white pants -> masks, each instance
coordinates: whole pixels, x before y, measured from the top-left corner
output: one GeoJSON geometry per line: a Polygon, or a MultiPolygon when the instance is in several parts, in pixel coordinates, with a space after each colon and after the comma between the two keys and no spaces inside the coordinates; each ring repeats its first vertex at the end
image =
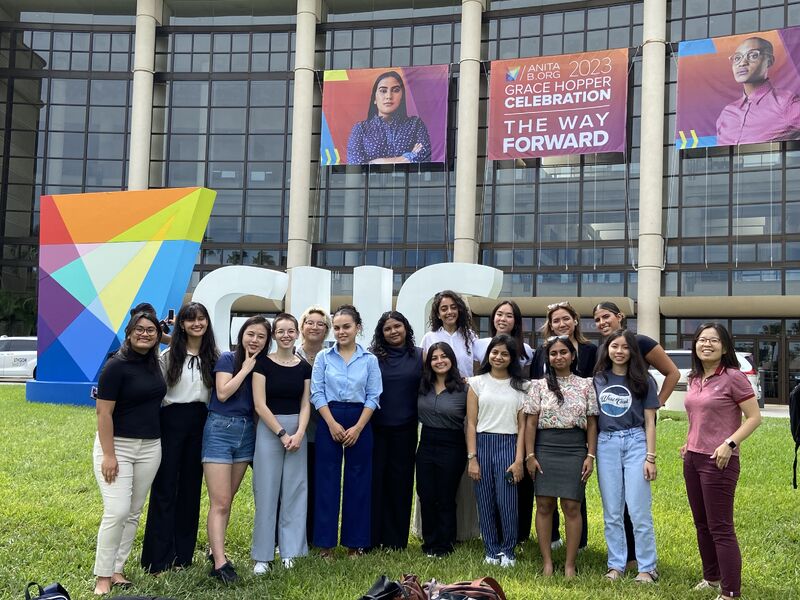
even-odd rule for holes
{"type": "Polygon", "coordinates": [[[122,572],[124,564],[129,556],[143,506],[160,464],[161,456],[161,446],[160,439],[142,439],[114,437],[114,446],[119,469],[116,479],[111,483],[106,482],[101,471],[103,453],[98,437],[96,437],[93,453],[94,471],[103,500],[104,511],[98,534],[94,572],[98,577],[110,577],[116,572],[122,572]]]}

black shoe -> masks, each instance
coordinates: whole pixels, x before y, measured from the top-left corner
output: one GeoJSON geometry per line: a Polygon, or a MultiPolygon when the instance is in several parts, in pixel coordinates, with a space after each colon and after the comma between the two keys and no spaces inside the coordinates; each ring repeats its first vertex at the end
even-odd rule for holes
{"type": "Polygon", "coordinates": [[[225,584],[231,584],[236,582],[239,578],[232,564],[229,560],[223,566],[218,569],[212,569],[209,573],[210,577],[218,579],[225,584]]]}

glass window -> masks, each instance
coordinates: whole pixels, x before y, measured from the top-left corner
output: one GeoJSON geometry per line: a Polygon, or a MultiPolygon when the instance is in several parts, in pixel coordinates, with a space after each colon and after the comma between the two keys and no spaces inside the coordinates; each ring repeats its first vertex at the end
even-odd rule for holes
{"type": "Polygon", "coordinates": [[[217,81],[212,83],[212,91],[211,95],[213,107],[234,107],[245,106],[247,103],[247,81],[217,81]]]}
{"type": "Polygon", "coordinates": [[[178,133],[206,133],[207,129],[207,109],[203,108],[174,108],[170,110],[171,120],[171,130],[173,134],[178,133]]]}
{"type": "Polygon", "coordinates": [[[126,136],[123,134],[106,133],[102,134],[96,133],[89,133],[87,143],[87,158],[104,159],[124,159],[126,136]]]}
{"type": "Polygon", "coordinates": [[[209,138],[209,160],[243,161],[245,154],[245,136],[241,135],[211,135],[209,138]]]}
{"type": "Polygon", "coordinates": [[[53,104],[58,104],[85,105],[87,102],[87,97],[88,81],[83,79],[57,79],[53,78],[50,84],[51,96],[49,101],[53,104]]]}
{"type": "Polygon", "coordinates": [[[126,121],[126,107],[101,107],[93,106],[89,108],[88,132],[115,132],[124,130],[126,121]]]}
{"type": "Polygon", "coordinates": [[[244,133],[246,129],[247,110],[243,108],[211,108],[211,133],[244,133]]]}
{"type": "Polygon", "coordinates": [[[694,295],[711,296],[727,296],[729,275],[727,271],[685,271],[680,274],[681,278],[681,291],[682,295],[690,296],[694,295]]]}
{"type": "Polygon", "coordinates": [[[244,241],[255,243],[279,243],[282,241],[281,230],[282,219],[259,217],[247,217],[245,220],[245,226],[244,241]]]}
{"type": "Polygon", "coordinates": [[[170,84],[172,89],[172,106],[177,106],[208,107],[208,81],[175,81],[170,84]]]}
{"type": "Polygon", "coordinates": [[[93,105],[107,105],[128,106],[128,82],[123,80],[91,80],[91,100],[93,105]]]}
{"type": "Polygon", "coordinates": [[[570,297],[578,295],[577,282],[578,275],[573,273],[539,273],[536,277],[536,296],[570,297]]]}
{"type": "Polygon", "coordinates": [[[250,120],[249,125],[250,133],[282,133],[287,130],[286,121],[286,112],[284,108],[250,108],[250,120]]]}
{"type": "Polygon", "coordinates": [[[733,271],[733,295],[778,295],[782,293],[781,278],[781,272],[777,270],[742,270],[738,271],[733,271]]]}

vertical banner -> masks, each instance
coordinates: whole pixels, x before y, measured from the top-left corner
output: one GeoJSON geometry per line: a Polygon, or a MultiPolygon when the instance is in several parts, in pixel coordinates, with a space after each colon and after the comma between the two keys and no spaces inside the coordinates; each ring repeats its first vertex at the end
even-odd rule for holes
{"type": "Polygon", "coordinates": [[[731,145],[800,139],[800,77],[798,70],[800,59],[800,26],[786,29],[724,37],[685,41],[679,44],[676,130],[675,141],[677,149],[731,145]]]}
{"type": "Polygon", "coordinates": [[[488,157],[492,160],[609,152],[624,152],[626,144],[628,49],[615,49],[604,51],[566,55],[491,61],[488,157]]]}
{"type": "Polygon", "coordinates": [[[320,155],[322,165],[359,164],[418,163],[444,162],[446,153],[447,109],[449,78],[449,65],[433,66],[325,71],[322,104],[322,117],[320,155]]]}

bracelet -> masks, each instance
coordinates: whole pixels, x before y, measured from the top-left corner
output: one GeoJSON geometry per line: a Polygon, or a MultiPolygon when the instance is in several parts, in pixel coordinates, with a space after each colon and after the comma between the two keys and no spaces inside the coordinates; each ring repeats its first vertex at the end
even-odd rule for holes
{"type": "Polygon", "coordinates": [[[531,458],[534,458],[536,453],[532,452],[525,457],[525,461],[526,461],[531,458]]]}
{"type": "Polygon", "coordinates": [[[645,456],[649,457],[653,457],[651,458],[656,459],[657,457],[658,456],[654,453],[649,453],[649,452],[645,454],[647,455],[645,456]]]}
{"type": "Polygon", "coordinates": [[[587,453],[587,457],[589,457],[593,459],[594,461],[596,458],[596,456],[590,453],[587,453]]]}
{"type": "Polygon", "coordinates": [[[648,457],[647,459],[646,457],[646,462],[656,465],[656,461],[655,460],[648,457]]]}

